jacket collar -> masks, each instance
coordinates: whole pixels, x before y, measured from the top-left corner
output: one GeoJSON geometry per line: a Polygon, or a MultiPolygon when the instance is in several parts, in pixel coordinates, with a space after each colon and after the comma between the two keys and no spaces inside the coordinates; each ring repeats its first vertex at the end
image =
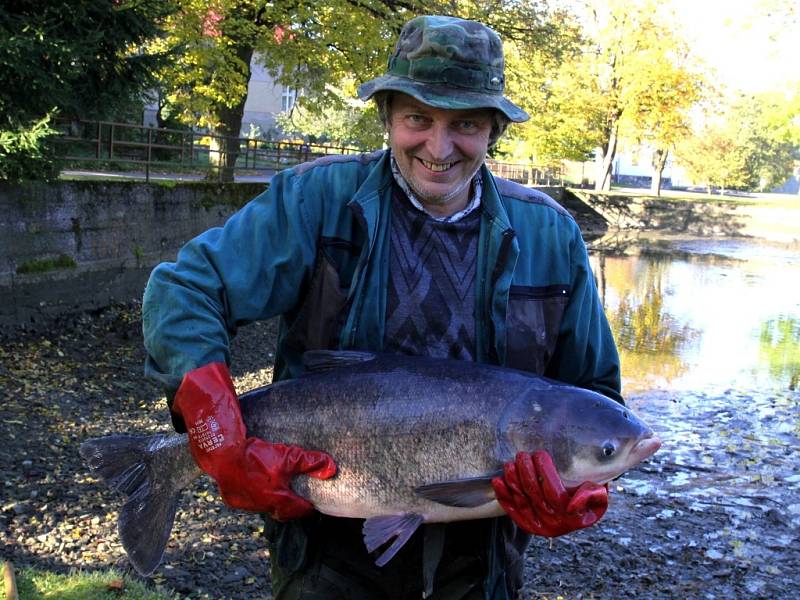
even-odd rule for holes
{"type": "Polygon", "coordinates": [[[506,209],[502,201],[493,176],[485,163],[481,167],[481,174],[483,178],[483,192],[481,202],[484,214],[496,226],[504,231],[512,229],[506,209]]]}
{"type": "Polygon", "coordinates": [[[392,171],[389,161],[389,151],[385,149],[375,166],[347,204],[358,216],[367,229],[367,234],[370,241],[374,241],[381,212],[381,207],[391,199],[392,171]]]}

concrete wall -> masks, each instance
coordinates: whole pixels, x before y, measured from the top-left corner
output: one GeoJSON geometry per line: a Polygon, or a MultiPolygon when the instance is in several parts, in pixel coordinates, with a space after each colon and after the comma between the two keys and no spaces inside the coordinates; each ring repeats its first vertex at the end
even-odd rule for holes
{"type": "Polygon", "coordinates": [[[0,183],[0,329],[38,323],[53,315],[99,308],[118,301],[126,302],[140,297],[150,271],[160,261],[173,260],[181,244],[204,230],[223,223],[239,206],[265,189],[265,184],[230,184],[200,183],[165,185],[124,182],[59,182],[48,185],[12,186],[0,183]]]}

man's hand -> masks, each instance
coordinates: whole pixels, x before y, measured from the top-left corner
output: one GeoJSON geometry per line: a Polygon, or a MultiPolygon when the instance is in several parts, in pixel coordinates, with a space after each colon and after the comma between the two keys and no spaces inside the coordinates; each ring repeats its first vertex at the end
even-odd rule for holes
{"type": "Polygon", "coordinates": [[[291,488],[291,478],[299,473],[323,479],[331,478],[336,472],[336,466],[332,458],[324,452],[305,450],[299,447],[272,443],[253,437],[246,437],[246,429],[242,419],[238,400],[226,364],[213,363],[187,372],[175,396],[171,409],[182,417],[187,427],[191,452],[199,467],[217,481],[224,503],[234,508],[267,513],[277,520],[285,520],[306,516],[315,509],[311,503],[295,494],[291,488]]]}
{"type": "Polygon", "coordinates": [[[572,490],[565,489],[548,452],[540,451],[532,455],[524,452],[518,453],[515,460],[504,464],[504,474],[493,479],[492,484],[499,504],[519,527],[530,534],[549,537],[556,537],[594,524],[604,515],[608,506],[608,492],[606,486],[587,482],[572,490]]]}

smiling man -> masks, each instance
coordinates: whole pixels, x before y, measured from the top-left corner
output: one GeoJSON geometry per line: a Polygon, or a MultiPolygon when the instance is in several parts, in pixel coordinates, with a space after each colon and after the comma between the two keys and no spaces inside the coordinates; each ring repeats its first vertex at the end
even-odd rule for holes
{"type": "Polygon", "coordinates": [[[492,176],[484,163],[487,152],[511,122],[525,121],[529,116],[505,97],[502,43],[496,33],[481,23],[442,16],[415,17],[404,26],[386,73],[358,88],[361,99],[374,98],[389,138],[389,149],[362,156],[327,157],[276,174],[267,190],[219,227],[208,231],[186,244],[175,262],[157,266],[148,284],[142,304],[148,375],[164,383],[175,429],[188,432],[192,453],[199,466],[217,481],[223,500],[231,506],[264,513],[274,599],[406,599],[426,595],[443,600],[516,598],[522,585],[523,554],[531,535],[558,536],[596,523],[607,509],[607,488],[589,483],[567,490],[546,453],[520,454],[491,483],[507,517],[423,526],[385,567],[378,567],[362,544],[362,521],[321,515],[291,490],[291,478],[300,473],[324,479],[336,475],[335,455],[247,436],[230,374],[230,340],[239,326],[262,318],[281,317],[274,379],[301,376],[303,351],[317,349],[361,349],[492,363],[525,370],[594,390],[621,401],[618,354],[600,303],[581,235],[569,213],[544,194],[492,176]]]}

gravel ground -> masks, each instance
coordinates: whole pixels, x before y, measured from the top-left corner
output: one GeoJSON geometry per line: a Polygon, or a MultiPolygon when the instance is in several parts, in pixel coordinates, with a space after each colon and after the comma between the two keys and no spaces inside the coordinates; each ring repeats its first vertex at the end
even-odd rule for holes
{"type": "MultiPolygon", "coordinates": [[[[21,331],[0,337],[0,486],[0,545],[2,556],[17,565],[63,572],[72,568],[99,569],[113,566],[130,571],[114,527],[120,498],[89,475],[76,450],[83,439],[113,432],[153,432],[169,430],[167,411],[159,388],[142,378],[143,352],[137,306],[131,305],[60,319],[39,332],[21,331]]],[[[659,455],[614,485],[610,511],[598,526],[554,540],[536,539],[529,552],[525,598],[792,598],[800,587],[800,546],[797,542],[797,521],[787,517],[784,507],[755,499],[745,523],[725,497],[701,504],[680,493],[657,494],[677,468],[668,453],[659,455]]],[[[208,479],[201,479],[184,495],[165,561],[149,581],[184,597],[238,599],[269,598],[268,556],[261,539],[261,522],[257,516],[232,511],[223,506],[208,479]]],[[[234,378],[240,391],[269,382],[275,335],[273,321],[245,327],[234,342],[234,378]]],[[[786,450],[786,460],[796,460],[796,452],[786,450]]]]}

